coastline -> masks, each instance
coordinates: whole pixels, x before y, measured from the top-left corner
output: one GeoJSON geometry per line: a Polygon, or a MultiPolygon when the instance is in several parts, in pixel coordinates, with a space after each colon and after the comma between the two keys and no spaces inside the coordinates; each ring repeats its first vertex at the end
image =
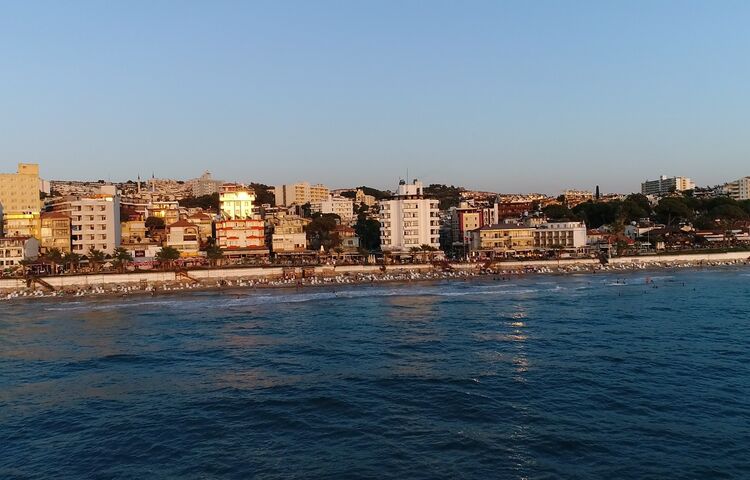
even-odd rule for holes
{"type": "Polygon", "coordinates": [[[173,272],[156,272],[45,277],[44,281],[53,286],[58,284],[54,291],[48,291],[40,285],[25,286],[25,280],[19,279],[13,287],[7,289],[7,279],[0,280],[0,301],[44,299],[120,298],[134,296],[151,296],[192,292],[228,292],[273,289],[288,289],[296,291],[309,288],[351,285],[373,285],[387,283],[414,283],[494,277],[508,278],[531,275],[560,275],[581,274],[590,275],[623,272],[750,265],[749,252],[733,252],[726,254],[715,254],[660,257],[618,257],[603,265],[593,259],[540,260],[497,263],[488,268],[479,263],[456,263],[445,269],[429,264],[389,265],[383,273],[378,266],[316,266],[314,275],[302,278],[302,267],[285,267],[202,270],[189,271],[186,275],[173,272]]]}

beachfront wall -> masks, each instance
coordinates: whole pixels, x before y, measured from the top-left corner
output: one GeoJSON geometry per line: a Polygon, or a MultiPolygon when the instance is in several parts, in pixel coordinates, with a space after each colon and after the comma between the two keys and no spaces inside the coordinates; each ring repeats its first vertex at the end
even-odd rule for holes
{"type": "MultiPolygon", "coordinates": [[[[134,273],[112,274],[74,275],[44,277],[45,281],[55,288],[82,288],[110,284],[164,283],[171,282],[189,282],[186,278],[174,272],[135,272],[134,273]]],[[[277,278],[293,273],[298,277],[302,275],[303,268],[275,267],[250,267],[243,268],[194,270],[187,272],[190,278],[201,281],[244,278],[248,279],[277,278]]],[[[644,264],[670,262],[689,262],[694,263],[718,261],[749,260],[750,252],[729,252],[727,253],[671,255],[662,255],[631,257],[619,257],[610,259],[609,264],[644,264]]],[[[545,266],[549,267],[583,265],[596,265],[600,263],[598,259],[561,259],[559,260],[543,260],[505,261],[498,264],[507,269],[545,266]]],[[[315,275],[320,276],[350,274],[373,274],[381,271],[381,265],[349,265],[335,266],[323,265],[314,267],[315,275]]],[[[428,271],[434,268],[432,264],[407,264],[403,265],[387,265],[387,271],[391,273],[414,271],[428,271]]],[[[26,288],[26,279],[0,279],[0,290],[17,290],[26,288]]],[[[458,263],[450,265],[456,270],[474,270],[481,267],[481,263],[458,263]]]]}

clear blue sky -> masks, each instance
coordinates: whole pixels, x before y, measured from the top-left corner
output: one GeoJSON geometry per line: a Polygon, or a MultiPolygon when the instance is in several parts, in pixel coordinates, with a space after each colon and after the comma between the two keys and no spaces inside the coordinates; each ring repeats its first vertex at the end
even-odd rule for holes
{"type": "Polygon", "coordinates": [[[363,184],[391,188],[406,171],[425,180],[490,190],[555,192],[571,187],[630,192],[645,178],[663,174],[692,176],[701,186],[750,175],[750,2],[744,1],[376,1],[130,1],[25,1],[0,3],[0,171],[13,171],[17,161],[39,162],[45,179],[125,179],[146,176],[193,178],[208,168],[220,179],[275,183],[307,180],[337,187],[363,184]]]}

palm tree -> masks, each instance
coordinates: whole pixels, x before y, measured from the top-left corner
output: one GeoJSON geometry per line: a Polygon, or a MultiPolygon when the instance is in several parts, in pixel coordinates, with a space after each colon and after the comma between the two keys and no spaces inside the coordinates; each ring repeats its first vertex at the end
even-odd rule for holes
{"type": "Polygon", "coordinates": [[[52,248],[44,256],[47,261],[49,261],[52,266],[52,274],[58,274],[57,269],[58,265],[62,264],[63,260],[63,255],[61,251],[57,248],[52,248]]]}
{"type": "Polygon", "coordinates": [[[127,263],[133,261],[133,257],[128,250],[122,247],[119,247],[115,249],[113,257],[114,259],[114,263],[119,272],[122,273],[127,263]]]}
{"type": "Polygon", "coordinates": [[[413,264],[415,257],[417,257],[422,251],[420,247],[414,246],[409,249],[410,254],[411,254],[412,262],[413,264]]]}
{"type": "Polygon", "coordinates": [[[68,252],[63,257],[62,262],[64,266],[70,266],[70,271],[76,271],[81,261],[81,256],[73,252],[68,252]]]}
{"type": "Polygon", "coordinates": [[[102,251],[96,249],[92,247],[89,251],[88,258],[91,264],[94,271],[98,272],[102,263],[106,260],[106,254],[102,251]]]}
{"type": "Polygon", "coordinates": [[[180,258],[180,251],[173,247],[165,246],[156,254],[156,259],[166,267],[170,267],[174,261],[180,258]]]}

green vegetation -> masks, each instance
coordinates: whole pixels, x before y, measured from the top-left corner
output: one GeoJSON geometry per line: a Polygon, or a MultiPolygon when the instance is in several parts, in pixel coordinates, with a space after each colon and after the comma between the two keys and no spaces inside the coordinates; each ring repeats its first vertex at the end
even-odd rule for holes
{"type": "Polygon", "coordinates": [[[215,193],[210,195],[205,195],[197,197],[188,197],[179,201],[180,206],[187,208],[201,208],[205,210],[211,210],[217,212],[219,211],[219,193],[215,193]]]}
{"type": "Polygon", "coordinates": [[[340,217],[335,214],[322,214],[317,212],[312,215],[312,221],[305,229],[309,245],[314,250],[319,250],[322,246],[325,251],[333,249],[341,244],[341,240],[335,230],[336,227],[340,221],[340,217]]]}
{"type": "Polygon", "coordinates": [[[461,192],[466,190],[462,187],[448,186],[441,184],[432,184],[424,188],[424,193],[438,199],[440,203],[439,207],[442,211],[459,205],[461,192]]]}
{"type": "Polygon", "coordinates": [[[387,198],[391,196],[391,192],[379,190],[371,187],[361,186],[357,187],[351,191],[344,192],[340,195],[347,198],[356,198],[356,189],[361,189],[365,194],[373,196],[377,200],[381,200],[387,198]]]}
{"type": "MultiPolygon", "coordinates": [[[[369,252],[380,250],[380,221],[368,217],[369,207],[363,203],[359,207],[357,211],[357,221],[354,227],[356,233],[359,238],[361,248],[369,252]]],[[[374,213],[377,213],[377,206],[373,207],[374,213]]]]}
{"type": "Polygon", "coordinates": [[[145,220],[145,226],[151,234],[155,230],[160,230],[165,228],[165,222],[163,218],[151,216],[145,220]]]}
{"type": "Polygon", "coordinates": [[[174,247],[164,246],[156,255],[156,259],[163,265],[166,267],[170,267],[174,261],[180,258],[180,251],[174,247]]]}
{"type": "Polygon", "coordinates": [[[256,196],[255,204],[259,206],[263,204],[269,204],[274,207],[275,203],[275,194],[269,191],[271,187],[267,185],[259,183],[250,183],[250,187],[253,189],[256,196]]]}
{"type": "Polygon", "coordinates": [[[731,228],[739,222],[750,219],[750,201],[736,201],[728,197],[720,197],[701,199],[694,197],[690,191],[683,195],[663,197],[653,209],[646,197],[640,194],[631,194],[622,201],[602,202],[589,201],[578,205],[571,210],[564,205],[553,205],[546,207],[543,211],[552,220],[582,220],[591,228],[597,228],[603,225],[618,227],[643,218],[651,218],[668,226],[676,226],[682,223],[691,222],[699,229],[731,228]]]}

